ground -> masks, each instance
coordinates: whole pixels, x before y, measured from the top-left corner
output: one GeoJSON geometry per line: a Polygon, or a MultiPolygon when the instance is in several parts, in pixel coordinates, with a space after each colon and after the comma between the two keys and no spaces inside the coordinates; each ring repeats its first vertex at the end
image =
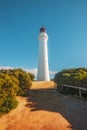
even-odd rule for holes
{"type": "Polygon", "coordinates": [[[75,98],[71,96],[60,95],[56,90],[54,82],[34,82],[30,91],[29,92],[29,97],[27,98],[21,97],[17,97],[19,104],[17,108],[13,110],[9,113],[1,117],[0,118],[0,130],[87,130],[87,102],[77,98],[75,98]]]}

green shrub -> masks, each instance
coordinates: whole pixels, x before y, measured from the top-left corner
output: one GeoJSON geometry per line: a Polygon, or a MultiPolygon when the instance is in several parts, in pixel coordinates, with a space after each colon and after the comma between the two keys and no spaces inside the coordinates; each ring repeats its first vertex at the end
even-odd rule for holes
{"type": "Polygon", "coordinates": [[[34,77],[33,75],[28,73],[21,69],[14,69],[12,70],[0,70],[0,114],[6,113],[8,112],[17,106],[18,103],[16,99],[16,95],[27,96],[28,94],[28,92],[32,84],[32,79],[33,81],[34,77]]]}
{"type": "Polygon", "coordinates": [[[4,101],[0,106],[0,114],[6,113],[12,110],[12,109],[17,107],[18,103],[18,102],[15,98],[11,97],[6,97],[4,101]]]}
{"type": "Polygon", "coordinates": [[[25,72],[25,71],[20,69],[16,69],[15,71],[14,69],[14,77],[16,77],[19,81],[19,90],[17,94],[18,95],[22,95],[20,96],[24,95],[23,96],[27,94],[29,89],[30,89],[31,85],[32,85],[31,76],[30,77],[29,73],[25,72]]]}
{"type": "Polygon", "coordinates": [[[62,71],[57,73],[54,78],[54,80],[57,84],[58,88],[58,91],[65,93],[76,94],[78,93],[78,91],[74,89],[68,88],[61,89],[63,84],[71,85],[74,86],[87,88],[87,68],[74,68],[76,69],[72,68],[74,69],[68,69],[62,70],[62,71]]]}
{"type": "Polygon", "coordinates": [[[35,77],[34,74],[28,73],[31,79],[31,81],[34,81],[35,77]]]}

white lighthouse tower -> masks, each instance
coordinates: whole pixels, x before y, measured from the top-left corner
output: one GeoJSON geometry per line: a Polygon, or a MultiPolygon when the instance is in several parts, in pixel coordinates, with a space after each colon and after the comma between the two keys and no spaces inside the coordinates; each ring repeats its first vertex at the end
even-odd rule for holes
{"type": "Polygon", "coordinates": [[[49,73],[48,58],[48,53],[47,46],[48,36],[46,32],[46,30],[43,26],[41,29],[40,27],[39,41],[39,58],[38,69],[37,80],[40,81],[50,81],[49,73]]]}

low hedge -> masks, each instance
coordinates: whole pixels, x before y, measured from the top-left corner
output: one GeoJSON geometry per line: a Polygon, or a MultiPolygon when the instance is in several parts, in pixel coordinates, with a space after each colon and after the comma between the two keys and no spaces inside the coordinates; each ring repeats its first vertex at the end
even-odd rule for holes
{"type": "Polygon", "coordinates": [[[58,91],[61,92],[69,94],[78,94],[78,90],[73,89],[69,88],[67,88],[61,89],[63,84],[64,84],[80,87],[87,88],[87,68],[74,68],[70,69],[65,69],[57,73],[54,78],[54,82],[57,83],[58,91]]]}

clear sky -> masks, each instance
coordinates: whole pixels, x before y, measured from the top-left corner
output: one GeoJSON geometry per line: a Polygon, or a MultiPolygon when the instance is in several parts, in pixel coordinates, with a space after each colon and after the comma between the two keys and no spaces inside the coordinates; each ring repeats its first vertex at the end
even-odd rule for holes
{"type": "Polygon", "coordinates": [[[49,37],[48,45],[49,59],[49,66],[50,70],[55,71],[59,71],[66,68],[87,67],[87,0],[0,0],[0,66],[21,67],[27,69],[37,69],[38,63],[38,40],[39,30],[41,26],[45,26],[47,28],[47,32],[49,37]]]}

